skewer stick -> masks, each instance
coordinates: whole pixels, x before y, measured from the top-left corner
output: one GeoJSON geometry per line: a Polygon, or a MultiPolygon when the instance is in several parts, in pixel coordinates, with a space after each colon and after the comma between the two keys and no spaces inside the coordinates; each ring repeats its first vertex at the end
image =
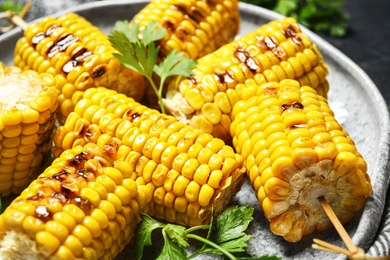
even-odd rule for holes
{"type": "Polygon", "coordinates": [[[354,245],[350,237],[341,223],[329,204],[322,195],[321,197],[318,198],[323,208],[326,213],[345,244],[349,251],[351,255],[354,255],[358,253],[358,246],[354,245]]]}
{"type": "Polygon", "coordinates": [[[23,19],[31,7],[32,5],[32,1],[31,3],[30,1],[26,3],[22,10],[19,14],[15,14],[15,13],[9,10],[2,13],[0,13],[0,19],[2,19],[6,18],[11,21],[11,25],[9,26],[4,27],[0,27],[0,32],[6,32],[12,29],[16,26],[18,26],[23,30],[25,30],[26,29],[28,25],[23,19]]]}
{"type": "Polygon", "coordinates": [[[324,250],[335,253],[343,254],[349,256],[352,254],[347,250],[345,249],[329,243],[319,239],[313,239],[313,242],[316,243],[311,246],[316,249],[324,250]]]}

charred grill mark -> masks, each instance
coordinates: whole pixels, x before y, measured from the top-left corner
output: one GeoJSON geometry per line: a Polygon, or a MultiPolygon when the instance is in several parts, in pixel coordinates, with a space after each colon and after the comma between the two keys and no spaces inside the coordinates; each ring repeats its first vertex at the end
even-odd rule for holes
{"type": "Polygon", "coordinates": [[[41,205],[39,206],[35,209],[35,216],[40,219],[45,220],[49,220],[51,218],[51,214],[47,208],[46,206],[41,205]]]}
{"type": "Polygon", "coordinates": [[[303,109],[304,107],[302,103],[296,101],[292,101],[294,102],[285,103],[281,105],[282,110],[285,111],[290,108],[303,109]]]}
{"type": "Polygon", "coordinates": [[[131,110],[127,110],[125,113],[125,116],[124,117],[129,119],[130,122],[132,122],[136,119],[142,115],[130,109],[131,110]]]}
{"type": "Polygon", "coordinates": [[[72,167],[78,168],[82,168],[87,160],[91,158],[91,155],[89,153],[85,152],[81,152],[80,154],[76,155],[71,159],[67,160],[67,164],[72,167]]]}
{"type": "Polygon", "coordinates": [[[259,65],[257,64],[256,60],[251,57],[248,52],[242,49],[237,49],[234,54],[237,59],[242,63],[243,63],[249,68],[252,73],[256,73],[260,71],[261,69],[259,65]]]}
{"type": "Polygon", "coordinates": [[[52,178],[56,180],[63,181],[67,179],[70,174],[69,172],[64,169],[60,172],[52,175],[52,178]]]}
{"type": "Polygon", "coordinates": [[[92,76],[92,78],[94,78],[102,76],[106,71],[106,66],[104,65],[98,65],[98,66],[94,68],[91,74],[92,76]]]}
{"type": "Polygon", "coordinates": [[[197,81],[192,75],[189,79],[193,84],[197,84],[197,81]]]}
{"type": "Polygon", "coordinates": [[[300,124],[296,124],[289,127],[290,130],[293,130],[299,128],[303,128],[307,127],[307,124],[302,123],[300,124]]]}
{"type": "Polygon", "coordinates": [[[85,48],[83,47],[79,47],[81,48],[78,48],[74,51],[73,52],[71,56],[71,60],[66,63],[63,67],[62,69],[65,74],[70,73],[73,69],[79,65],[82,65],[85,60],[93,54],[93,53],[89,51],[85,48]]]}
{"type": "Polygon", "coordinates": [[[262,51],[263,52],[267,51],[271,51],[277,58],[282,59],[287,55],[283,49],[279,46],[277,44],[276,40],[271,37],[265,36],[267,37],[259,36],[261,37],[257,37],[257,43],[260,48],[262,51]]]}
{"type": "MultiPolygon", "coordinates": [[[[66,33],[61,35],[58,40],[54,41],[51,47],[47,49],[46,55],[47,53],[48,58],[53,58],[57,54],[66,50],[70,46],[78,41],[79,41],[79,37],[77,37],[70,33],[66,33]]],[[[62,71],[66,74],[70,73],[74,68],[81,64],[89,57],[93,54],[92,52],[83,47],[79,47],[74,50],[69,61],[63,66],[62,71]]],[[[62,26],[59,24],[54,24],[45,31],[47,32],[40,32],[35,35],[32,39],[32,46],[35,50],[39,42],[53,34],[57,29],[62,26]]],[[[105,68],[100,68],[93,72],[93,77],[99,77],[105,73],[105,68]]]]}
{"type": "Polygon", "coordinates": [[[51,47],[47,50],[47,54],[49,58],[51,58],[58,53],[61,52],[65,51],[70,45],[78,41],[80,39],[71,34],[64,34],[56,41],[54,41],[52,47],[51,47]]]}
{"type": "Polygon", "coordinates": [[[233,77],[229,71],[217,71],[219,72],[215,72],[214,74],[216,78],[216,79],[220,81],[220,83],[224,84],[225,83],[232,83],[234,82],[234,78],[233,77]]]}
{"type": "Polygon", "coordinates": [[[46,36],[44,32],[39,32],[41,33],[37,33],[32,39],[32,47],[35,49],[38,43],[43,40],[46,36]]]}
{"type": "Polygon", "coordinates": [[[178,5],[172,5],[171,8],[179,11],[192,20],[196,23],[198,24],[203,20],[205,19],[206,15],[207,14],[205,14],[195,6],[191,6],[189,10],[184,6],[178,5]]]}

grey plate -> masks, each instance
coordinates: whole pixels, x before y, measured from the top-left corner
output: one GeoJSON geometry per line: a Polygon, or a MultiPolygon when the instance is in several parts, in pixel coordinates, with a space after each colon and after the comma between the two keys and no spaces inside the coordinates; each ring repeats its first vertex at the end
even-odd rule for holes
{"type": "MultiPolygon", "coordinates": [[[[386,192],[389,182],[389,175],[386,171],[389,159],[389,143],[390,129],[388,109],[382,96],[370,78],[354,63],[347,57],[317,35],[304,28],[305,32],[318,46],[328,64],[330,73],[329,77],[330,85],[329,102],[337,117],[354,140],[359,150],[367,161],[374,193],[368,201],[364,210],[360,215],[356,217],[345,227],[355,243],[367,251],[373,242],[378,231],[386,197],[386,192]]],[[[255,256],[260,256],[266,254],[281,256],[285,259],[334,259],[338,255],[311,249],[312,239],[319,238],[340,246],[345,247],[334,230],[313,234],[294,244],[289,243],[271,233],[268,227],[268,221],[265,219],[249,184],[245,183],[242,189],[233,200],[233,204],[249,205],[255,208],[254,220],[250,227],[249,233],[255,235],[249,244],[248,252],[255,256]]],[[[54,14],[54,16],[69,12],[77,12],[108,33],[117,20],[129,20],[149,1],[101,1],[89,3],[54,14]]],[[[275,13],[256,6],[240,3],[240,8],[242,19],[240,36],[271,20],[282,17],[275,13]]],[[[22,34],[21,29],[16,29],[0,36],[0,60],[11,66],[13,59],[13,51],[16,41],[22,34]]],[[[131,259],[132,252],[129,246],[116,259],[131,259]]],[[[146,252],[148,259],[153,258],[156,246],[146,252]]],[[[202,259],[216,259],[212,256],[203,256],[202,259]]]]}

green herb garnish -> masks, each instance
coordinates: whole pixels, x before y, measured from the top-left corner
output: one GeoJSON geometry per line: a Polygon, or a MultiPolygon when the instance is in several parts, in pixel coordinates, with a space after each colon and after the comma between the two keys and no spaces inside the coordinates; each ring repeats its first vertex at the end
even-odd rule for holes
{"type": "Polygon", "coordinates": [[[308,28],[318,32],[328,32],[331,36],[340,37],[345,35],[347,27],[347,23],[349,20],[349,16],[347,12],[341,8],[346,4],[346,0],[240,0],[240,1],[260,6],[274,11],[286,16],[290,16],[295,18],[302,24],[308,28]]]}
{"type": "Polygon", "coordinates": [[[4,2],[0,4],[0,11],[7,11],[9,10],[15,13],[17,13],[21,12],[23,8],[23,4],[18,2],[14,0],[5,0],[4,2]]]}
{"type": "Polygon", "coordinates": [[[121,54],[114,54],[124,66],[137,72],[145,76],[150,83],[158,98],[160,107],[162,113],[165,113],[165,109],[162,101],[163,89],[164,84],[167,78],[171,76],[183,76],[188,77],[192,75],[192,69],[196,67],[197,62],[184,56],[184,54],[173,49],[160,63],[156,63],[160,49],[160,46],[156,46],[155,42],[165,37],[167,31],[163,28],[158,28],[158,22],[153,22],[147,25],[140,33],[140,38],[139,35],[139,27],[137,23],[132,23],[130,27],[128,25],[128,21],[118,21],[115,26],[113,31],[109,37],[109,39],[114,48],[118,50],[121,54]],[[160,79],[159,87],[157,87],[153,78],[153,74],[159,75],[160,79]]]}
{"type": "Polygon", "coordinates": [[[135,246],[136,254],[136,259],[142,259],[144,247],[152,245],[152,232],[161,228],[164,245],[162,250],[157,259],[190,259],[205,253],[224,255],[227,259],[236,260],[250,259],[265,260],[275,260],[280,258],[273,256],[264,256],[257,258],[251,258],[245,251],[248,242],[253,236],[245,233],[250,223],[253,219],[252,215],[254,209],[247,206],[230,206],[223,211],[218,217],[215,223],[212,217],[210,225],[204,225],[187,228],[179,225],[162,223],[145,214],[141,215],[142,219],[135,232],[135,238],[133,242],[135,246]],[[185,248],[189,246],[189,240],[195,240],[204,244],[198,251],[191,255],[187,255],[185,248]],[[195,233],[201,230],[207,230],[207,236],[205,237],[195,233]]]}

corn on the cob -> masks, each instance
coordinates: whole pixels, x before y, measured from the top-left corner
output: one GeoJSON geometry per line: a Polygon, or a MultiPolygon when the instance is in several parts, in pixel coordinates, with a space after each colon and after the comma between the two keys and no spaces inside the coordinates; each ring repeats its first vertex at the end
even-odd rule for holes
{"type": "Polygon", "coordinates": [[[320,94],[326,96],[328,89],[328,84],[326,77],[328,73],[326,64],[317,48],[300,29],[298,23],[291,17],[273,21],[234,41],[199,59],[197,67],[193,71],[193,76],[171,84],[168,89],[164,103],[168,111],[181,121],[191,125],[205,132],[226,140],[230,138],[229,129],[231,123],[230,114],[235,103],[246,96],[247,84],[254,81],[258,84],[273,81],[278,82],[283,79],[297,79],[300,83],[314,87],[320,94]]]}
{"type": "Polygon", "coordinates": [[[144,212],[157,218],[185,225],[198,225],[210,221],[210,216],[212,205],[217,213],[225,206],[240,187],[244,173],[242,157],[235,153],[232,147],[227,145],[220,139],[213,138],[210,134],[203,133],[179,122],[173,117],[162,114],[156,110],[151,109],[137,103],[132,99],[105,88],[91,88],[86,91],[63,126],[57,128],[54,137],[55,146],[53,150],[54,154],[60,154],[63,150],[88,143],[96,143],[100,146],[107,144],[118,147],[118,160],[123,160],[129,164],[137,176],[136,183],[142,187],[152,191],[153,196],[148,199],[148,206],[144,212]]]}
{"type": "Polygon", "coordinates": [[[58,99],[59,100],[60,120],[64,121],[69,113],[73,111],[74,105],[81,96],[83,91],[91,87],[100,86],[105,86],[130,96],[138,100],[142,98],[145,86],[145,84],[143,76],[122,66],[119,61],[113,55],[116,50],[111,45],[105,34],[82,17],[74,13],[70,13],[59,17],[56,19],[52,17],[45,17],[38,23],[30,25],[24,32],[24,37],[20,38],[16,44],[14,61],[15,65],[23,69],[32,69],[40,73],[45,72],[53,75],[56,79],[56,86],[61,92],[58,99]]]}
{"type": "Polygon", "coordinates": [[[153,21],[160,23],[160,27],[167,29],[167,34],[158,44],[161,48],[160,54],[162,59],[173,49],[183,53],[190,58],[197,59],[207,54],[212,52],[233,40],[239,30],[240,18],[238,4],[238,0],[215,0],[211,1],[197,0],[189,0],[185,1],[179,0],[152,0],[145,8],[135,15],[132,21],[139,24],[141,30],[149,23],[153,21]]]}
{"type": "MultiPolygon", "coordinates": [[[[167,32],[166,36],[157,43],[160,46],[159,61],[165,58],[168,53],[173,50],[184,53],[187,57],[195,60],[218,49],[220,47],[232,41],[239,31],[240,19],[238,4],[238,0],[215,0],[211,1],[197,0],[190,0],[186,1],[176,0],[153,0],[132,19],[131,23],[138,23],[140,30],[153,21],[158,22],[160,27],[165,28],[167,32]]],[[[157,108],[158,104],[157,96],[152,88],[147,88],[143,102],[152,108],[157,108]]],[[[163,95],[166,89],[165,87],[163,95]]]]}
{"type": "Polygon", "coordinates": [[[34,71],[26,71],[22,72],[19,68],[12,66],[6,66],[0,62],[0,192],[4,198],[12,193],[19,194],[31,181],[37,177],[45,157],[50,157],[50,150],[52,146],[51,136],[55,120],[55,112],[58,104],[57,99],[59,92],[55,87],[54,77],[45,73],[39,74],[34,71]]]}
{"type": "Polygon", "coordinates": [[[317,93],[313,88],[300,85],[296,80],[283,80],[279,83],[271,82],[260,85],[253,83],[249,86],[252,90],[244,100],[237,102],[233,109],[232,116],[231,132],[233,139],[233,145],[237,152],[244,156],[248,176],[252,184],[265,215],[270,221],[271,230],[276,234],[282,236],[289,241],[299,241],[303,235],[308,234],[316,230],[324,230],[332,226],[331,222],[322,209],[318,199],[322,195],[331,206],[342,223],[346,223],[365,205],[366,197],[371,194],[372,189],[367,171],[367,165],[348,134],[336,120],[325,98],[317,93]]]}
{"type": "Polygon", "coordinates": [[[88,144],[84,147],[78,146],[65,152],[58,158],[11,203],[0,217],[0,259],[27,259],[31,260],[52,259],[112,259],[128,244],[132,237],[136,226],[140,219],[140,212],[146,205],[146,198],[152,195],[138,189],[130,166],[123,161],[117,160],[117,152],[116,147],[105,145],[100,147],[96,144],[88,144]]]}

